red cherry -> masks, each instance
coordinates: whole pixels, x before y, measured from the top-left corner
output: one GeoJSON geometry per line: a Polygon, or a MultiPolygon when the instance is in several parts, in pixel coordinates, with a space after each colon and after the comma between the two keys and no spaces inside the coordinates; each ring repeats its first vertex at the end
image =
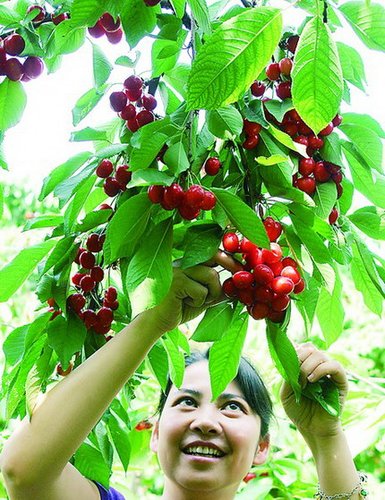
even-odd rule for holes
{"type": "Polygon", "coordinates": [[[178,209],[179,213],[183,219],[187,220],[191,220],[196,219],[199,215],[201,210],[198,208],[192,207],[188,205],[184,204],[178,207],[178,209]]]}
{"type": "Polygon", "coordinates": [[[294,294],[298,294],[302,292],[305,288],[305,283],[303,279],[300,279],[300,280],[294,288],[294,294]]]}
{"type": "Polygon", "coordinates": [[[218,157],[211,157],[209,158],[208,158],[204,166],[205,172],[209,175],[213,176],[217,174],[218,173],[221,166],[221,163],[218,157]]]}
{"type": "Polygon", "coordinates": [[[97,210],[112,210],[112,207],[106,203],[104,203],[98,206],[97,210]]]}
{"type": "Polygon", "coordinates": [[[136,89],[126,89],[125,92],[128,99],[133,102],[139,100],[142,94],[142,89],[140,88],[136,89]]]}
{"type": "Polygon", "coordinates": [[[248,473],[243,479],[244,482],[247,483],[253,479],[256,478],[256,474],[254,473],[248,473]]]}
{"type": "Polygon", "coordinates": [[[282,100],[289,98],[291,98],[292,95],[291,90],[291,83],[290,81],[286,81],[284,82],[280,82],[276,87],[276,93],[278,97],[282,100]]]}
{"type": "Polygon", "coordinates": [[[290,303],[290,299],[289,295],[281,295],[273,298],[271,302],[271,307],[273,311],[280,312],[286,310],[290,303]]]}
{"type": "Polygon", "coordinates": [[[76,286],[80,286],[80,282],[83,277],[87,275],[83,273],[76,273],[76,274],[72,276],[71,280],[74,285],[76,286]]]}
{"type": "Polygon", "coordinates": [[[126,186],[131,179],[132,175],[132,171],[129,171],[129,166],[125,164],[124,165],[120,165],[116,170],[115,177],[116,179],[121,185],[126,186]]]}
{"type": "Polygon", "coordinates": [[[333,131],[334,127],[333,123],[331,121],[325,128],[320,131],[320,135],[322,136],[326,136],[330,135],[333,131]]]}
{"type": "Polygon", "coordinates": [[[96,284],[96,283],[92,278],[91,276],[87,275],[85,275],[80,281],[80,286],[82,290],[86,293],[89,292],[95,288],[96,284]]]}
{"type": "Polygon", "coordinates": [[[176,208],[181,205],[184,198],[184,192],[182,187],[178,183],[174,183],[169,186],[164,188],[163,201],[172,209],[176,208]]]}
{"type": "Polygon", "coordinates": [[[276,221],[271,217],[267,217],[263,222],[265,228],[269,239],[272,243],[278,239],[282,232],[282,228],[281,224],[277,221],[276,221]]]}
{"type": "Polygon", "coordinates": [[[92,37],[96,38],[100,38],[102,36],[106,33],[104,28],[99,19],[94,26],[88,28],[88,31],[92,37]]]}
{"type": "Polygon", "coordinates": [[[234,274],[232,279],[233,279],[234,286],[238,289],[244,289],[248,288],[252,285],[254,281],[254,277],[253,274],[247,271],[239,271],[234,274]]]}
{"type": "Polygon", "coordinates": [[[140,128],[138,122],[136,118],[137,117],[130,119],[128,119],[126,123],[126,127],[132,132],[134,133],[135,132],[140,128]]]}
{"type": "Polygon", "coordinates": [[[329,220],[329,224],[333,225],[334,224],[335,224],[339,216],[339,214],[338,210],[334,207],[331,212],[328,219],[329,220]]]}
{"type": "Polygon", "coordinates": [[[73,368],[73,364],[71,363],[70,362],[66,370],[63,370],[62,365],[59,363],[56,367],[56,373],[61,376],[66,376],[71,372],[73,368]]]}
{"type": "Polygon", "coordinates": [[[316,182],[314,178],[305,176],[297,180],[297,187],[302,191],[310,195],[314,193],[316,189],[316,182]]]}
{"type": "Polygon", "coordinates": [[[254,296],[256,301],[259,302],[266,303],[270,303],[274,296],[274,295],[273,291],[269,288],[265,286],[257,286],[254,291],[254,296]]]}
{"type": "Polygon", "coordinates": [[[289,266],[287,266],[282,269],[281,276],[283,276],[289,278],[293,281],[294,285],[298,284],[299,280],[300,282],[301,277],[297,269],[293,267],[289,266]]]}
{"type": "Polygon", "coordinates": [[[315,149],[319,149],[323,147],[324,143],[324,141],[320,138],[314,135],[310,135],[308,139],[308,144],[311,148],[315,149]]]}
{"type": "Polygon", "coordinates": [[[102,307],[96,314],[98,322],[102,325],[104,326],[108,325],[112,325],[111,324],[113,320],[113,312],[110,308],[106,307],[102,307]]]}
{"type": "Polygon", "coordinates": [[[87,249],[91,252],[97,253],[101,251],[102,249],[103,244],[103,240],[101,240],[99,234],[95,233],[91,233],[87,239],[86,243],[87,249]]]}
{"type": "Polygon", "coordinates": [[[144,2],[147,6],[152,7],[158,4],[162,0],[144,0],[144,2]]]}
{"type": "Polygon", "coordinates": [[[274,292],[278,295],[287,295],[291,293],[294,289],[294,285],[293,281],[289,278],[281,276],[278,276],[273,279],[271,283],[271,287],[274,292]]]}
{"type": "Polygon", "coordinates": [[[119,29],[113,32],[110,32],[106,31],[106,36],[109,42],[113,44],[116,44],[120,42],[123,37],[123,32],[121,28],[119,28],[119,29]]]}
{"type": "Polygon", "coordinates": [[[216,203],[216,199],[215,195],[211,192],[209,191],[205,191],[204,194],[204,198],[201,207],[202,210],[211,210],[215,207],[216,203]]]}
{"type": "Polygon", "coordinates": [[[81,311],[81,310],[84,306],[86,302],[85,298],[82,294],[78,293],[77,293],[70,295],[67,299],[67,303],[68,307],[72,309],[73,311],[77,313],[81,311]]]}
{"type": "Polygon", "coordinates": [[[255,246],[248,252],[248,253],[244,254],[244,260],[245,258],[247,264],[250,268],[251,269],[255,268],[258,265],[263,264],[262,251],[262,250],[255,246]]]}
{"type": "Polygon", "coordinates": [[[105,291],[105,298],[109,301],[111,302],[116,301],[118,294],[117,295],[117,290],[115,287],[111,286],[105,291]]]}
{"type": "Polygon", "coordinates": [[[109,32],[113,32],[119,29],[120,25],[120,19],[118,16],[115,21],[113,17],[110,13],[106,12],[100,17],[100,21],[105,30],[109,32]]]}
{"type": "Polygon", "coordinates": [[[275,277],[281,275],[281,272],[283,269],[282,261],[280,261],[273,263],[269,264],[269,266],[273,272],[275,277]]]}
{"type": "Polygon", "coordinates": [[[280,246],[276,243],[271,243],[270,247],[270,251],[269,249],[262,249],[262,257],[265,264],[271,264],[279,261],[282,257],[282,251],[280,246]]]}
{"type": "Polygon", "coordinates": [[[244,119],[243,122],[243,129],[247,136],[256,136],[261,132],[262,128],[262,127],[259,123],[248,121],[250,120],[244,119]]]}
{"type": "Polygon", "coordinates": [[[64,21],[68,19],[69,17],[68,13],[62,13],[60,14],[56,14],[58,15],[51,14],[51,19],[54,24],[57,25],[64,21]]]}
{"type": "Polygon", "coordinates": [[[30,56],[25,59],[23,66],[24,75],[26,75],[31,79],[38,78],[36,77],[40,76],[44,69],[44,65],[42,60],[38,57],[30,56]]]}
{"type": "Polygon", "coordinates": [[[328,181],[330,178],[330,173],[325,166],[324,162],[320,161],[316,163],[316,164],[313,171],[313,174],[316,181],[322,183],[328,181]]]}
{"type": "Polygon", "coordinates": [[[285,115],[285,116],[287,115],[292,121],[297,122],[301,122],[302,120],[299,114],[295,109],[290,109],[285,115]]]}
{"type": "Polygon", "coordinates": [[[154,115],[149,111],[145,109],[144,109],[137,114],[136,119],[139,125],[139,127],[141,127],[154,121],[155,119],[154,115]]]}
{"type": "Polygon", "coordinates": [[[127,105],[127,95],[122,91],[115,91],[117,92],[112,92],[109,97],[111,107],[114,111],[118,112],[122,112],[125,108],[127,105]]]}
{"type": "Polygon", "coordinates": [[[343,178],[342,172],[340,171],[331,175],[332,180],[337,184],[340,184],[342,182],[343,178]]]}
{"type": "Polygon", "coordinates": [[[111,161],[107,159],[103,159],[99,164],[96,170],[96,175],[101,178],[106,178],[110,176],[113,170],[113,165],[111,161]]]}
{"type": "Polygon", "coordinates": [[[142,89],[143,81],[141,78],[135,75],[131,75],[125,80],[123,84],[126,89],[131,90],[135,90],[142,89]]]}
{"type": "Polygon", "coordinates": [[[291,72],[293,64],[292,60],[289,58],[284,58],[279,61],[279,67],[281,74],[285,76],[289,76],[291,72]]]}
{"type": "Polygon", "coordinates": [[[253,250],[257,246],[252,243],[245,237],[241,240],[240,245],[240,251],[243,253],[248,253],[253,250]]]}
{"type": "Polygon", "coordinates": [[[116,196],[121,190],[121,187],[119,183],[116,179],[111,177],[107,177],[104,182],[103,187],[104,191],[107,196],[112,197],[116,196]]]}
{"type": "Polygon", "coordinates": [[[251,91],[252,95],[256,97],[262,97],[266,89],[266,87],[264,83],[259,81],[255,81],[251,86],[251,91]]]}
{"type": "Polygon", "coordinates": [[[103,269],[99,266],[96,266],[92,268],[90,272],[90,275],[93,280],[98,283],[103,281],[104,277],[104,273],[103,269]]]}
{"type": "Polygon", "coordinates": [[[300,135],[294,138],[294,142],[307,146],[308,146],[308,139],[307,137],[303,135],[300,135]]]}
{"type": "Polygon", "coordinates": [[[296,268],[298,267],[298,263],[293,259],[290,257],[287,257],[283,258],[281,262],[282,262],[283,267],[291,266],[292,267],[296,268]]]}
{"type": "Polygon", "coordinates": [[[17,59],[15,58],[10,58],[5,62],[4,67],[4,72],[7,77],[11,80],[14,81],[18,81],[22,79],[24,72],[23,66],[21,62],[17,59]]]}
{"type": "Polygon", "coordinates": [[[259,137],[258,135],[256,136],[248,136],[243,143],[242,146],[244,149],[249,150],[253,149],[258,145],[259,141],[259,137]]]}
{"type": "Polygon", "coordinates": [[[256,283],[262,285],[266,285],[270,283],[274,278],[274,274],[270,267],[265,264],[258,264],[254,269],[254,278],[256,283]]]}
{"type": "Polygon", "coordinates": [[[299,40],[299,36],[297,35],[292,35],[294,36],[290,36],[287,40],[287,46],[288,50],[294,54],[296,50],[299,40]]]}
{"type": "Polygon", "coordinates": [[[117,300],[111,301],[109,301],[105,299],[103,301],[103,307],[106,307],[112,309],[110,310],[114,310],[118,309],[119,305],[119,302],[117,300]]]}
{"type": "Polygon", "coordinates": [[[42,7],[38,5],[30,5],[28,8],[26,13],[28,14],[33,11],[35,12],[35,16],[32,18],[33,24],[42,22],[45,18],[45,9],[42,7]]]}
{"type": "Polygon", "coordinates": [[[299,163],[299,171],[301,175],[305,176],[309,176],[313,171],[316,164],[315,160],[312,158],[302,158],[299,163]]]}
{"type": "Polygon", "coordinates": [[[155,97],[153,95],[149,94],[146,94],[142,96],[142,103],[144,108],[149,111],[153,111],[156,107],[157,105],[157,101],[155,97]]]}
{"type": "Polygon", "coordinates": [[[228,278],[223,282],[222,287],[223,291],[227,297],[232,298],[237,296],[238,292],[233,282],[232,278],[228,278]]]}
{"type": "Polygon", "coordinates": [[[56,304],[55,299],[52,297],[48,299],[47,302],[50,307],[54,307],[56,304]]]}
{"type": "Polygon", "coordinates": [[[238,292],[238,298],[240,302],[248,306],[251,306],[254,302],[254,289],[250,287],[249,288],[243,289],[239,289],[238,292]]]}
{"type": "Polygon", "coordinates": [[[306,136],[307,136],[313,133],[310,127],[309,127],[301,120],[299,124],[298,125],[298,133],[303,135],[306,136]]]}
{"type": "Polygon", "coordinates": [[[160,185],[150,185],[147,192],[149,198],[152,203],[159,203],[163,200],[163,196],[165,188],[164,186],[160,185]]]}
{"type": "Polygon", "coordinates": [[[111,326],[110,324],[104,325],[103,325],[97,320],[95,324],[93,325],[93,329],[96,334],[100,334],[103,335],[107,334],[110,330],[111,326]]]}
{"type": "Polygon", "coordinates": [[[296,135],[298,132],[298,126],[294,123],[292,122],[285,125],[284,128],[285,133],[292,137],[296,135]]]}
{"type": "Polygon", "coordinates": [[[130,103],[129,104],[124,107],[124,108],[120,113],[120,117],[124,120],[130,120],[135,118],[136,116],[136,109],[134,105],[130,103]]]}
{"type": "Polygon", "coordinates": [[[83,252],[82,252],[79,258],[79,262],[81,266],[85,269],[92,269],[95,265],[95,257],[91,252],[85,251],[83,252]]]}
{"type": "Polygon", "coordinates": [[[267,316],[269,312],[269,306],[265,303],[256,302],[251,308],[250,311],[250,315],[254,318],[252,319],[258,320],[265,319],[267,316]]]}
{"type": "Polygon", "coordinates": [[[231,253],[235,253],[238,252],[239,248],[239,241],[238,237],[235,233],[231,232],[228,232],[223,236],[222,241],[224,249],[225,250],[231,253]]]}
{"type": "Polygon", "coordinates": [[[338,127],[342,122],[343,118],[341,115],[337,114],[332,121],[332,123],[334,127],[338,127]]]}
{"type": "Polygon", "coordinates": [[[87,330],[94,326],[96,324],[97,320],[96,313],[92,310],[90,309],[86,309],[83,313],[83,321],[87,329],[87,330]]]}
{"type": "Polygon", "coordinates": [[[280,75],[280,68],[278,63],[270,63],[266,68],[266,75],[269,80],[274,81],[279,79],[280,75]]]}
{"type": "Polygon", "coordinates": [[[205,191],[200,185],[193,184],[195,185],[191,185],[189,189],[185,192],[185,198],[184,200],[185,204],[192,208],[201,208],[205,194],[204,195],[205,191]]]}

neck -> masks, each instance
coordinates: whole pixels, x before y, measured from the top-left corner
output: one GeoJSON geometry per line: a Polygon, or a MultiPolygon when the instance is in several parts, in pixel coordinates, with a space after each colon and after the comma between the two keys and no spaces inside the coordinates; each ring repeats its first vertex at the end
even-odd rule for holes
{"type": "Polygon", "coordinates": [[[186,489],[179,485],[170,482],[166,479],[165,483],[164,490],[161,500],[197,500],[198,497],[201,500],[234,500],[238,486],[239,485],[232,485],[226,488],[222,488],[219,490],[212,490],[208,491],[202,490],[190,490],[186,489]]]}

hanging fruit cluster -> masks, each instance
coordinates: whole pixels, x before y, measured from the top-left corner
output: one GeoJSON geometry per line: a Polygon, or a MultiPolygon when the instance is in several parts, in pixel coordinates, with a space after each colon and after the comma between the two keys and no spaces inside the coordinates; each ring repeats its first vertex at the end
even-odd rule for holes
{"type": "Polygon", "coordinates": [[[105,35],[109,42],[113,44],[119,43],[122,39],[123,33],[119,16],[115,20],[110,13],[106,12],[100,17],[94,26],[88,28],[90,35],[95,38],[99,38],[105,35]]]}
{"type": "Polygon", "coordinates": [[[19,33],[13,33],[0,40],[0,76],[5,76],[14,81],[20,81],[27,82],[40,76],[44,69],[44,63],[39,57],[29,56],[21,59],[21,55],[25,48],[25,40],[19,33]]]}
{"type": "Polygon", "coordinates": [[[281,234],[282,230],[281,224],[268,216],[263,222],[271,244],[269,249],[261,248],[254,244],[244,237],[240,239],[236,233],[229,232],[224,235],[222,241],[224,250],[232,255],[241,253],[243,259],[239,269],[231,277],[225,280],[222,286],[225,294],[230,298],[237,299],[247,306],[248,313],[256,320],[265,319],[275,322],[283,322],[285,315],[285,311],[289,306],[292,294],[299,294],[305,289],[305,283],[300,274],[297,262],[290,257],[284,257],[280,245],[275,242],[281,234]]]}
{"type": "Polygon", "coordinates": [[[107,196],[112,197],[116,196],[120,192],[126,190],[126,187],[132,176],[132,172],[129,170],[129,166],[126,164],[120,165],[116,167],[114,173],[114,166],[112,162],[107,159],[103,159],[99,164],[96,169],[96,175],[100,178],[105,179],[103,186],[104,191],[107,196]]]}

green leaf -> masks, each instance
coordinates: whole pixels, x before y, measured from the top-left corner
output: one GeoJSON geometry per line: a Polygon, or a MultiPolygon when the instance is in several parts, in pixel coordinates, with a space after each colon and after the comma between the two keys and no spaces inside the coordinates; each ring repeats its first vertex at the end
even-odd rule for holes
{"type": "Polygon", "coordinates": [[[288,337],[286,331],[281,328],[276,324],[268,321],[266,331],[267,339],[270,353],[280,374],[291,386],[295,394],[297,400],[298,400],[301,390],[299,382],[300,366],[298,357],[294,347],[288,337]]]}
{"type": "Polygon", "coordinates": [[[162,342],[159,339],[153,346],[149,352],[147,357],[150,367],[152,371],[156,377],[163,391],[165,391],[167,385],[168,375],[168,357],[162,342]]]}
{"type": "Polygon", "coordinates": [[[365,71],[364,65],[361,57],[358,51],[352,47],[348,46],[341,42],[337,42],[337,46],[343,75],[344,78],[361,90],[364,91],[366,82],[365,71]]]}
{"type": "Polygon", "coordinates": [[[286,157],[282,155],[276,154],[268,157],[262,156],[260,156],[255,159],[257,163],[261,164],[259,165],[270,166],[276,165],[278,164],[287,161],[287,157],[286,157]]]}
{"type": "Polygon", "coordinates": [[[187,155],[185,147],[183,143],[183,136],[182,134],[177,142],[169,146],[163,158],[164,162],[169,168],[171,172],[177,176],[181,173],[189,169],[190,165],[187,155]]]}
{"type": "Polygon", "coordinates": [[[64,229],[66,234],[68,234],[72,231],[74,226],[81,211],[92,189],[95,182],[94,176],[93,175],[86,179],[82,182],[67,209],[64,214],[64,229]]]}
{"type": "Polygon", "coordinates": [[[56,186],[69,177],[74,173],[92,156],[92,152],[82,152],[72,157],[65,162],[54,169],[50,173],[44,180],[42,189],[38,199],[42,201],[54,190],[56,186]]]}
{"type": "Polygon", "coordinates": [[[224,302],[209,308],[205,312],[204,316],[198,325],[191,339],[196,342],[212,342],[220,340],[231,323],[233,312],[232,305],[228,302],[224,302]]]}
{"type": "Polygon", "coordinates": [[[209,359],[209,367],[212,396],[212,400],[216,399],[233,379],[236,377],[238,369],[243,346],[246,336],[249,316],[246,312],[234,317],[231,324],[222,337],[222,338],[214,342],[210,350],[209,359]]]}
{"type": "Polygon", "coordinates": [[[261,220],[254,211],[239,198],[235,195],[223,189],[213,188],[212,190],[217,199],[217,204],[223,209],[234,226],[239,230],[241,234],[245,236],[255,244],[262,247],[269,248],[270,244],[265,228],[261,220]]]}
{"type": "Polygon", "coordinates": [[[355,189],[356,189],[375,205],[381,208],[385,208],[385,176],[382,175],[376,172],[374,178],[370,170],[360,158],[357,152],[354,148],[354,146],[347,142],[343,142],[344,153],[349,165],[355,189]]]}
{"type": "Polygon", "coordinates": [[[291,74],[293,103],[295,108],[308,126],[317,134],[332,121],[339,110],[342,97],[343,87],[342,71],[339,60],[337,48],[333,40],[328,26],[322,22],[322,19],[316,16],[307,23],[301,35],[295,55],[293,70],[291,74]]]}
{"type": "Polygon", "coordinates": [[[212,31],[210,23],[209,11],[208,6],[205,0],[188,0],[188,3],[191,9],[192,14],[193,18],[197,23],[200,29],[206,34],[211,34],[212,31]]]}
{"type": "Polygon", "coordinates": [[[71,132],[70,139],[71,142],[94,141],[104,141],[108,140],[107,133],[105,130],[99,130],[88,127],[86,128],[75,132],[71,132]]]}
{"type": "Polygon", "coordinates": [[[282,101],[273,99],[264,102],[264,107],[280,122],[282,122],[283,118],[287,111],[293,109],[293,104],[291,99],[286,99],[282,101]]]}
{"type": "Polygon", "coordinates": [[[74,232],[85,232],[107,222],[113,214],[112,210],[108,209],[101,209],[103,210],[98,210],[88,213],[80,223],[76,224],[74,228],[74,232]]]}
{"type": "Polygon", "coordinates": [[[172,232],[173,222],[171,218],[156,225],[146,237],[146,244],[139,246],[128,266],[126,284],[133,310],[133,316],[144,310],[157,305],[164,297],[167,293],[170,287],[172,279],[172,232]]]}
{"type": "Polygon", "coordinates": [[[5,26],[7,26],[14,23],[17,23],[22,20],[22,17],[16,12],[4,6],[0,6],[0,25],[5,26]]]}
{"type": "Polygon", "coordinates": [[[351,26],[357,35],[368,48],[381,51],[385,51],[385,9],[380,3],[372,2],[370,3],[362,1],[349,1],[340,6],[339,9],[351,26]]]}
{"type": "Polygon", "coordinates": [[[185,12],[186,0],[170,0],[170,2],[173,7],[178,18],[182,19],[185,12]]]}
{"type": "Polygon", "coordinates": [[[16,125],[20,120],[26,106],[27,101],[27,97],[22,84],[19,82],[12,81],[7,78],[5,78],[0,85],[0,131],[4,131],[16,125]]]}
{"type": "Polygon", "coordinates": [[[239,111],[232,106],[227,106],[227,107],[214,110],[207,112],[207,124],[210,132],[217,137],[224,139],[237,137],[241,134],[243,127],[243,119],[239,111]]]}
{"type": "Polygon", "coordinates": [[[159,171],[154,169],[148,169],[146,170],[139,170],[133,173],[131,180],[128,187],[141,186],[147,186],[155,184],[165,185],[170,186],[174,180],[174,177],[171,177],[164,172],[159,171]]]}
{"type": "Polygon", "coordinates": [[[328,136],[323,138],[324,141],[324,145],[321,151],[322,158],[327,161],[338,165],[342,165],[342,152],[340,140],[336,133],[333,133],[328,136]]]}
{"type": "Polygon", "coordinates": [[[76,103],[72,111],[72,117],[73,125],[76,126],[90,113],[102,98],[110,86],[106,84],[96,89],[92,88],[80,97],[76,103]]]}
{"type": "Polygon", "coordinates": [[[188,84],[188,92],[187,105],[189,110],[202,108],[207,109],[215,109],[238,100],[245,92],[269,61],[280,39],[282,26],[281,14],[279,10],[265,7],[261,7],[257,9],[248,9],[220,25],[213,34],[206,37],[205,44],[201,46],[193,63],[188,84]]]}
{"type": "Polygon", "coordinates": [[[355,148],[369,166],[369,167],[374,169],[381,173],[383,172],[382,164],[383,156],[383,149],[381,140],[376,133],[369,128],[355,124],[348,124],[342,123],[339,128],[348,138],[354,145],[355,148]]]}
{"type": "Polygon", "coordinates": [[[71,7],[71,20],[74,26],[93,26],[97,22],[100,17],[105,11],[105,7],[103,7],[103,1],[99,0],[74,0],[71,7]]]}
{"type": "Polygon", "coordinates": [[[2,345],[2,349],[4,353],[7,364],[11,366],[16,364],[22,357],[24,352],[25,344],[25,339],[30,325],[24,325],[15,329],[7,336],[2,345]]]}
{"type": "Polygon", "coordinates": [[[56,244],[50,255],[46,260],[42,274],[43,275],[49,271],[54,265],[58,270],[63,262],[63,259],[68,261],[69,265],[73,260],[75,250],[74,239],[73,235],[68,237],[65,237],[59,240],[56,244]]]}
{"type": "Polygon", "coordinates": [[[294,229],[296,233],[300,239],[302,243],[307,249],[310,255],[315,262],[320,263],[327,263],[331,261],[331,257],[329,252],[324,242],[320,236],[316,233],[314,231],[312,227],[305,223],[298,217],[293,214],[292,213],[291,217],[294,229]]]}
{"type": "Polygon", "coordinates": [[[109,264],[121,257],[130,257],[132,254],[139,239],[146,230],[151,210],[153,206],[148,198],[147,193],[141,193],[129,199],[120,205],[107,227],[106,238],[103,249],[104,253],[105,263],[109,264]]]}
{"type": "Polygon", "coordinates": [[[83,346],[87,331],[82,321],[78,317],[73,314],[69,314],[67,321],[63,316],[57,316],[54,320],[49,322],[47,329],[49,344],[54,350],[56,353],[62,366],[67,366],[75,352],[80,351],[83,346]]]}
{"type": "Polygon", "coordinates": [[[107,424],[109,429],[111,433],[111,437],[114,445],[116,449],[124,470],[126,473],[130,459],[131,446],[129,436],[129,431],[125,422],[121,420],[118,415],[113,415],[111,411],[108,416],[107,424]]]}
{"type": "Polygon", "coordinates": [[[107,488],[109,487],[110,467],[106,463],[101,452],[97,448],[86,443],[82,443],[74,455],[74,465],[83,476],[91,478],[107,488]]]}
{"type": "Polygon", "coordinates": [[[93,52],[93,74],[95,86],[99,87],[105,83],[106,83],[110,75],[113,68],[112,64],[109,61],[103,52],[97,44],[92,44],[93,52]]]}
{"type": "Polygon", "coordinates": [[[214,223],[205,223],[198,225],[189,227],[186,234],[184,245],[185,249],[181,264],[182,269],[188,268],[206,261],[212,258],[218,249],[222,238],[222,230],[220,226],[214,223]]]}
{"type": "Polygon", "coordinates": [[[46,214],[48,215],[38,216],[28,220],[23,229],[23,231],[31,230],[32,229],[48,227],[52,227],[60,225],[63,221],[63,216],[59,215],[54,215],[46,214]]]}
{"type": "Polygon", "coordinates": [[[40,393],[41,385],[41,380],[38,373],[36,366],[33,366],[31,370],[28,373],[26,380],[25,388],[26,396],[26,412],[30,420],[31,419],[33,411],[35,407],[40,393]]]}
{"type": "Polygon", "coordinates": [[[138,61],[139,57],[139,51],[136,51],[135,54],[135,59],[133,59],[128,56],[120,56],[116,59],[115,64],[118,65],[131,68],[135,67],[138,61]]]}
{"type": "Polygon", "coordinates": [[[315,213],[317,215],[321,218],[326,220],[329,217],[330,213],[335,205],[337,198],[337,192],[336,187],[334,182],[328,182],[324,183],[318,183],[315,195],[314,200],[316,204],[315,213]]]}
{"type": "Polygon", "coordinates": [[[374,261],[374,256],[372,252],[368,249],[365,243],[356,238],[356,246],[366,270],[372,282],[375,286],[384,299],[385,297],[385,289],[384,282],[378,273],[378,269],[374,261]]]}
{"type": "Polygon", "coordinates": [[[385,240],[385,210],[377,207],[371,206],[367,206],[361,208],[357,210],[352,214],[348,216],[351,222],[369,237],[379,240],[385,240]]]}
{"type": "Polygon", "coordinates": [[[333,289],[331,294],[325,287],[321,287],[316,312],[317,318],[321,328],[324,339],[328,346],[334,343],[342,333],[344,320],[344,307],[342,301],[342,283],[338,273],[335,269],[335,280],[333,289]]]}
{"type": "Polygon", "coordinates": [[[184,42],[187,35],[187,31],[180,29],[176,40],[172,40],[159,38],[153,43],[151,56],[152,60],[152,79],[159,76],[175,67],[184,42]]]}
{"type": "Polygon", "coordinates": [[[168,357],[168,363],[169,367],[170,375],[172,382],[177,388],[181,387],[183,380],[185,368],[184,356],[183,354],[169,337],[166,333],[162,340],[168,357]]]}
{"type": "Polygon", "coordinates": [[[54,29],[54,36],[49,44],[49,56],[54,57],[63,54],[68,54],[77,51],[83,44],[85,40],[86,30],[82,27],[78,27],[73,24],[71,19],[62,22],[54,29]]]}
{"type": "Polygon", "coordinates": [[[317,401],[329,414],[336,417],[336,416],[340,415],[341,411],[338,388],[336,386],[333,381],[326,377],[324,377],[315,383],[308,383],[304,389],[303,388],[302,394],[310,399],[317,401]]]}
{"type": "Polygon", "coordinates": [[[122,25],[127,41],[131,48],[135,47],[143,37],[153,32],[156,25],[156,15],[160,13],[160,6],[158,5],[149,8],[142,0],[127,0],[123,3],[120,15],[122,25]]]}
{"type": "Polygon", "coordinates": [[[350,125],[358,125],[370,129],[374,132],[381,138],[385,139],[385,132],[380,123],[370,116],[366,114],[362,114],[350,112],[348,113],[344,113],[343,118],[343,123],[350,125]]]}
{"type": "Polygon", "coordinates": [[[56,243],[54,240],[49,240],[42,243],[24,249],[9,263],[0,270],[0,302],[6,302],[24,282],[28,278],[39,262],[43,259],[56,243]]]}
{"type": "Polygon", "coordinates": [[[351,273],[356,289],[361,292],[365,303],[368,308],[380,317],[381,317],[383,308],[383,302],[384,300],[382,295],[374,284],[368,273],[361,255],[358,251],[355,245],[353,245],[353,258],[351,262],[351,273]]]}

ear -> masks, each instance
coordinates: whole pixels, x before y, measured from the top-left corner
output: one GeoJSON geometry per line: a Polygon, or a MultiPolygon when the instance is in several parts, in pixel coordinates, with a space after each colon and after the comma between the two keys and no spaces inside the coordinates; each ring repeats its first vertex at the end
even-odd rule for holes
{"type": "Polygon", "coordinates": [[[270,436],[268,433],[265,437],[260,440],[253,460],[253,465],[261,465],[266,462],[267,458],[270,448],[270,436]]]}
{"type": "Polygon", "coordinates": [[[158,451],[159,429],[159,421],[156,421],[156,422],[153,427],[150,442],[150,447],[152,452],[157,453],[158,451]]]}

